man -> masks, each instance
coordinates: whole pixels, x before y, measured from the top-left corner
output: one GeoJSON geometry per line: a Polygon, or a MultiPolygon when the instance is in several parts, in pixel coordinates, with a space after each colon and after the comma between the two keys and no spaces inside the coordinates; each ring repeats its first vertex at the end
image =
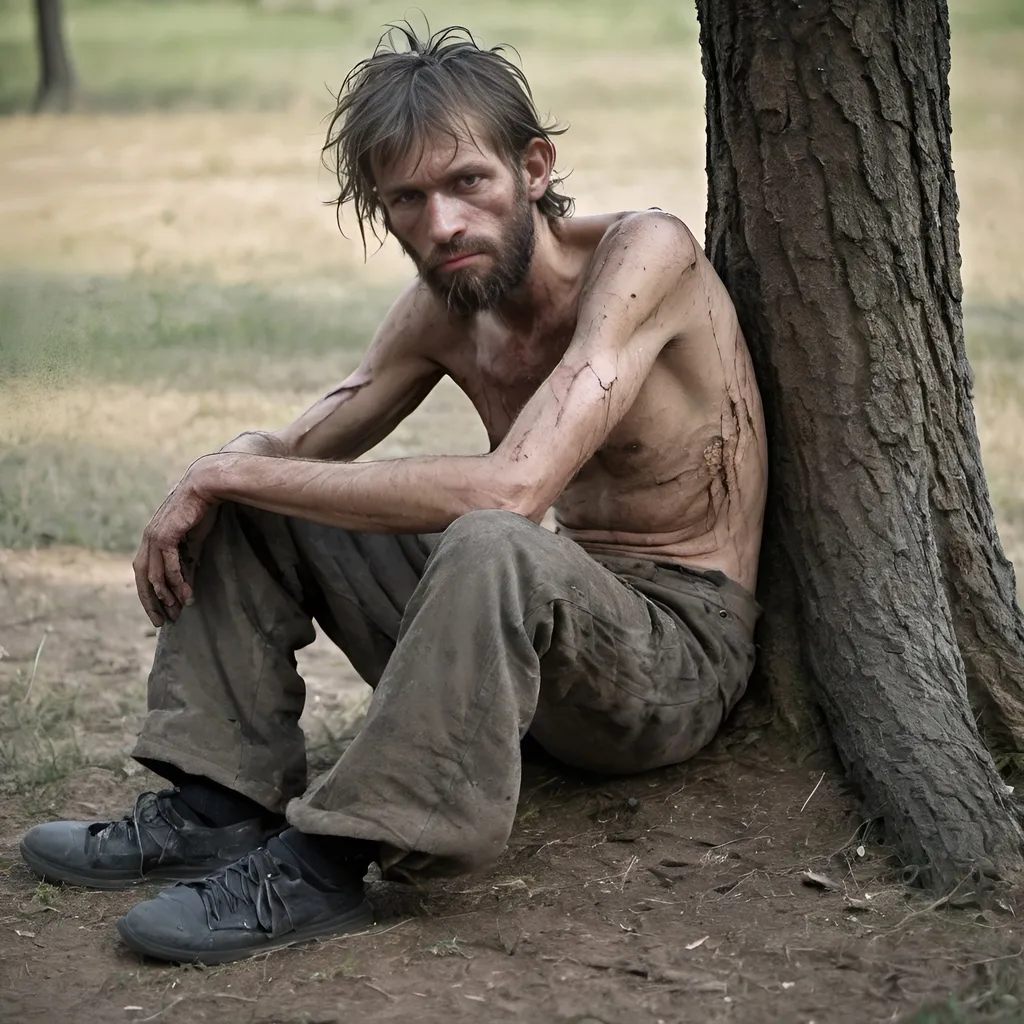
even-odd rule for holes
{"type": "Polygon", "coordinates": [[[275,433],[250,433],[195,462],[149,523],[135,563],[140,598],[160,634],[149,686],[149,712],[133,756],[172,783],[167,791],[140,795],[132,814],[117,822],[55,822],[33,828],[21,843],[26,863],[43,878],[112,889],[158,879],[182,881],[119,920],[120,936],[136,951],[167,960],[218,963],[371,922],[361,883],[371,861],[396,878],[456,873],[486,866],[502,852],[513,823],[520,781],[520,741],[528,731],[553,757],[591,770],[628,774],[682,761],[706,744],[743,691],[753,664],[754,590],[765,493],[766,461],[762,412],[748,354],[730,298],[685,225],[661,212],[574,218],[553,174],[555,151],[517,68],[451,29],[423,41],[402,29],[407,49],[381,48],[346,79],[325,148],[336,158],[341,204],[352,200],[360,225],[393,233],[415,263],[419,275],[394,304],[356,372],[289,426],[275,433]],[[305,696],[293,652],[312,641],[315,618],[375,690],[364,728],[329,774],[308,790],[300,717],[305,696]],[[486,455],[352,462],[394,429],[446,373],[469,395],[492,441],[486,455]],[[553,507],[556,531],[538,525],[553,507]]]}

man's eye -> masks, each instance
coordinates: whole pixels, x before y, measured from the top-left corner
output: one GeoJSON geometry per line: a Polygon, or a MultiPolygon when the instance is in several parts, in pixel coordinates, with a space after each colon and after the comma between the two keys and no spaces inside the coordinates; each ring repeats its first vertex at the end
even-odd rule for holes
{"type": "Polygon", "coordinates": [[[471,188],[480,182],[482,176],[475,174],[470,174],[460,177],[460,184],[464,187],[471,188]]]}
{"type": "Polygon", "coordinates": [[[419,193],[414,191],[409,191],[400,194],[395,198],[395,203],[399,205],[406,205],[417,200],[419,197],[419,193]]]}

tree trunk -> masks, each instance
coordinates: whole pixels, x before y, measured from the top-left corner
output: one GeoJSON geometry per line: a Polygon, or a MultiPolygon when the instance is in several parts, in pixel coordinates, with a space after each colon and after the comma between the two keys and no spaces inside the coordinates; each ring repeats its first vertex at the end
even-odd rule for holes
{"type": "Polygon", "coordinates": [[[1013,873],[1024,867],[1024,833],[975,720],[998,752],[1024,750],[1024,623],[1016,603],[1013,571],[1000,548],[982,467],[971,399],[972,378],[963,343],[956,198],[950,148],[948,13],[943,0],[697,0],[707,89],[709,202],[707,252],[732,293],[752,351],[767,413],[771,481],[759,594],[768,611],[762,626],[761,671],[785,719],[806,728],[801,703],[809,696],[819,704],[846,769],[926,885],[948,886],[975,868],[1013,873]]]}
{"type": "Polygon", "coordinates": [[[33,105],[34,112],[70,109],[74,99],[76,81],[64,38],[62,0],[35,0],[36,28],[40,70],[38,86],[33,105]]]}

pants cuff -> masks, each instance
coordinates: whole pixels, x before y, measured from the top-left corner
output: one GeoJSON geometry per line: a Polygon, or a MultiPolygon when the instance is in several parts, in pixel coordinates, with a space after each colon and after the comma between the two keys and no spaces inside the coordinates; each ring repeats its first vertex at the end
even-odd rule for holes
{"type": "Polygon", "coordinates": [[[278,788],[241,777],[235,770],[213,762],[201,753],[178,745],[166,746],[157,741],[140,738],[132,753],[133,758],[145,767],[165,777],[162,766],[170,765],[190,775],[202,776],[253,800],[271,812],[283,815],[291,794],[286,795],[278,788]]]}

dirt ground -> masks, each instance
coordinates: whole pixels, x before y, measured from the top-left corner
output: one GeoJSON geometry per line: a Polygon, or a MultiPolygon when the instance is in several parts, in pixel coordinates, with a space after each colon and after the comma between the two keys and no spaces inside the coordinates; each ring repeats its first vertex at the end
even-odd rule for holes
{"type": "MultiPolygon", "coordinates": [[[[363,1019],[375,1021],[700,1022],[732,1021],[855,1024],[909,1019],[916,1009],[966,989],[991,1012],[1017,1004],[1002,968],[1017,965],[1024,947],[1015,904],[998,889],[979,894],[970,878],[943,904],[904,886],[900,865],[879,845],[825,751],[799,765],[773,751],[748,711],[748,728],[728,730],[711,751],[685,766],[627,779],[587,779],[532,761],[526,768],[517,825],[507,851],[491,873],[420,890],[369,882],[379,921],[369,932],[285,950],[222,968],[172,967],[145,962],[120,945],[112,922],[147,891],[119,894],[40,885],[20,863],[16,843],[27,825],[52,817],[103,818],[128,811],[135,793],[160,784],[126,756],[144,708],[144,681],[155,640],[131,590],[128,558],[61,549],[31,553],[0,552],[0,692],[7,694],[0,745],[0,1021],[21,1022],[65,1020],[317,1024],[363,1019]],[[808,885],[807,871],[824,877],[808,885]]],[[[313,762],[324,767],[342,748],[366,695],[341,654],[320,640],[301,656],[311,695],[305,719],[313,762]]],[[[1016,1018],[919,1017],[921,1021],[1016,1018]]]]}

